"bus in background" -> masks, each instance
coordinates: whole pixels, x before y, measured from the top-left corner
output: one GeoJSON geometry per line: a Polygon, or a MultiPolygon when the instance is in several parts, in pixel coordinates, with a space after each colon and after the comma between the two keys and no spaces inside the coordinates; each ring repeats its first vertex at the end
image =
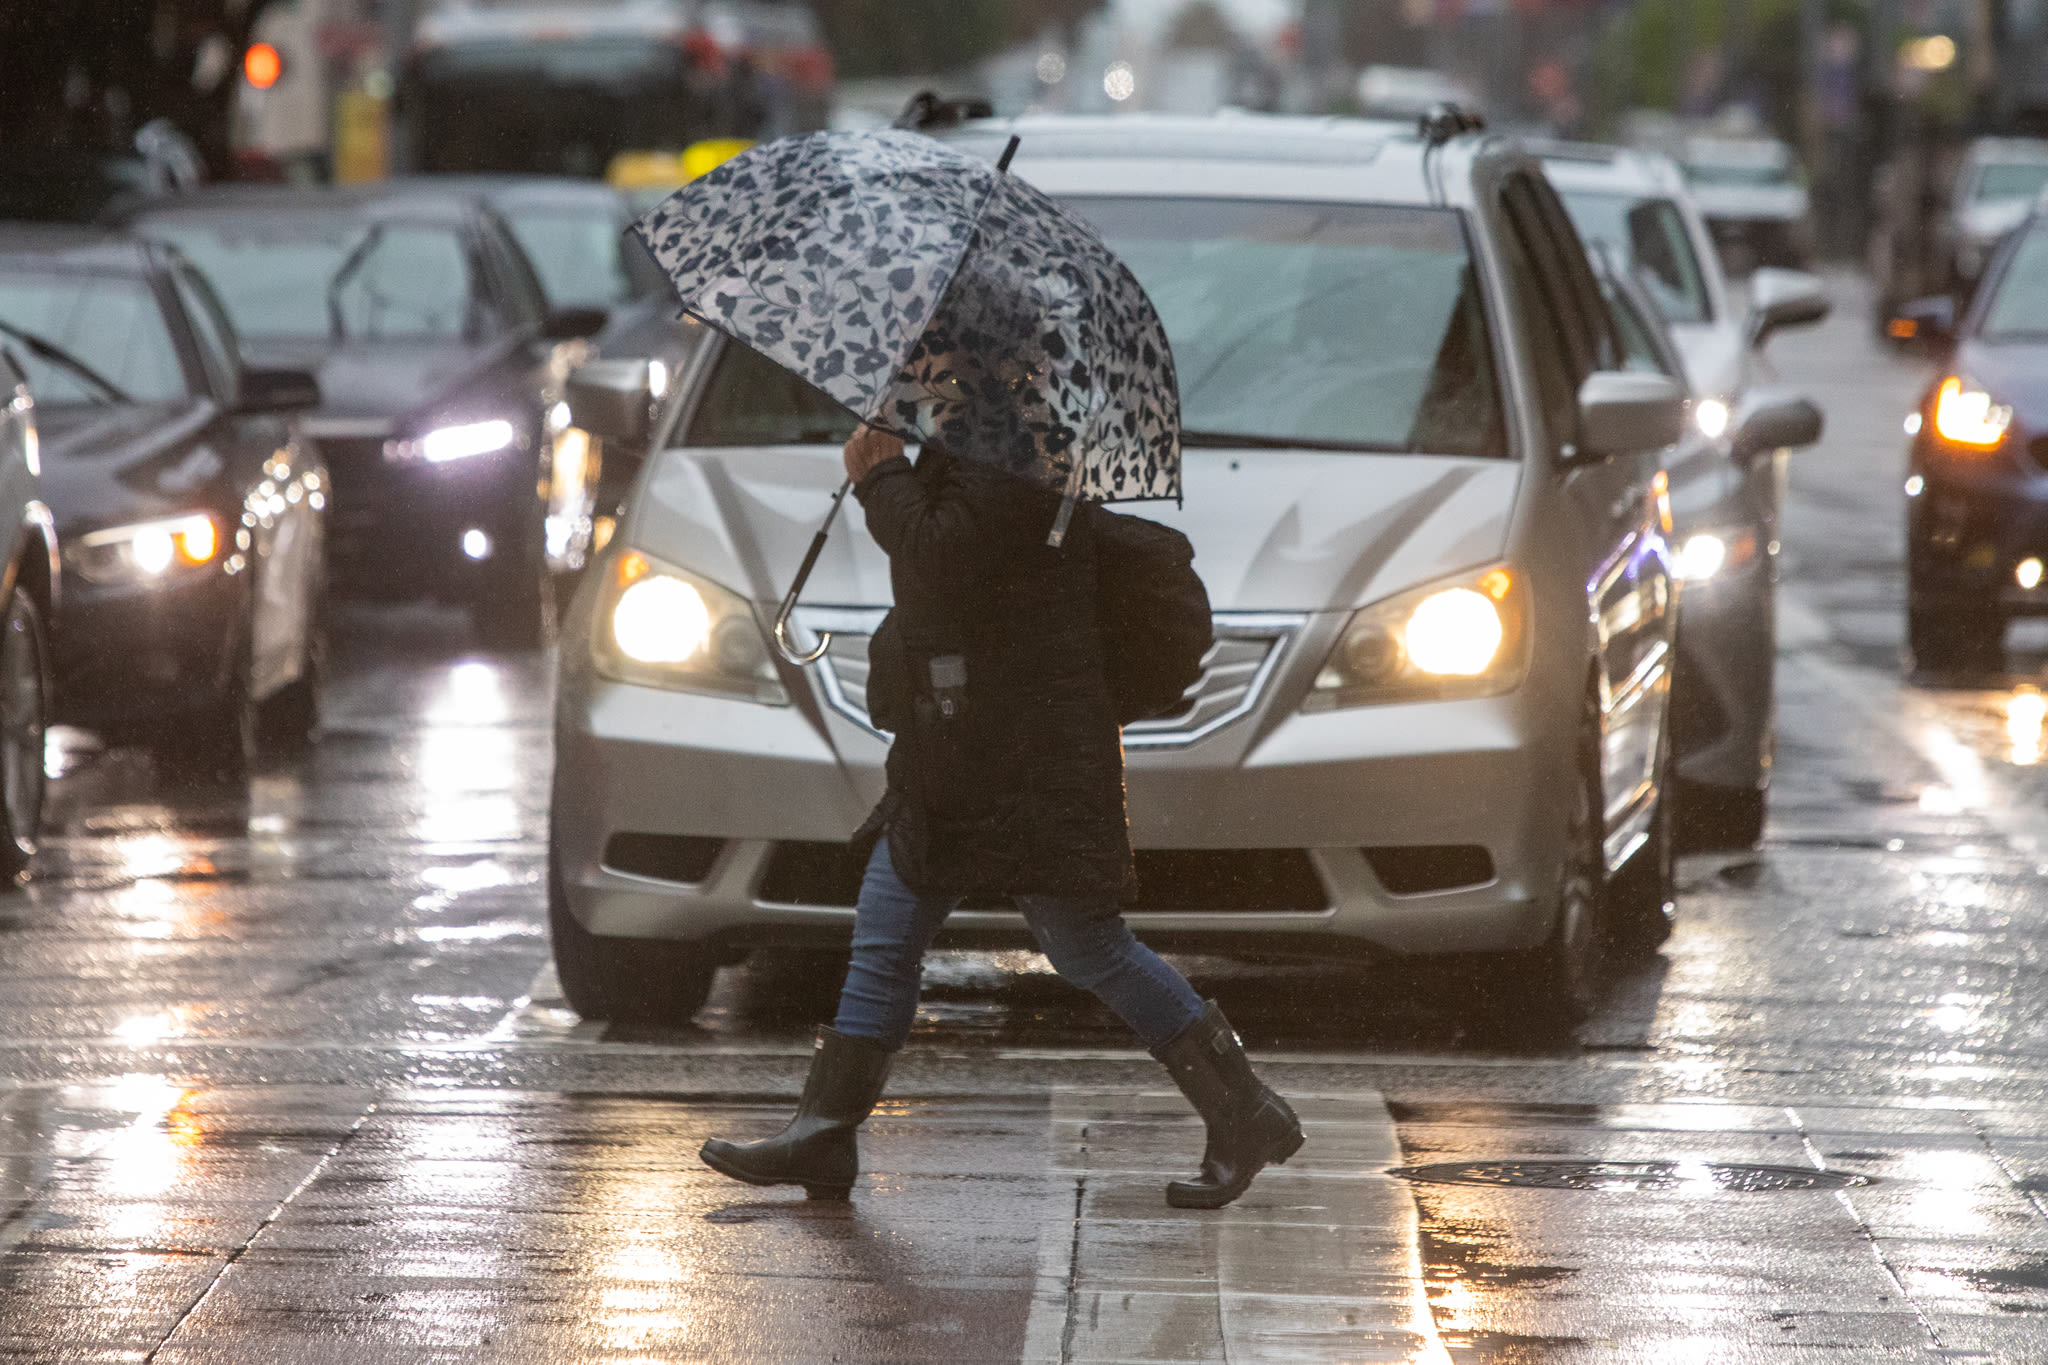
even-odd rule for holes
{"type": "Polygon", "coordinates": [[[757,140],[825,127],[832,99],[833,67],[808,4],[796,0],[441,0],[423,10],[400,81],[398,114],[407,169],[424,172],[530,172],[611,178],[616,183],[643,177],[649,163],[712,140],[757,140]]]}

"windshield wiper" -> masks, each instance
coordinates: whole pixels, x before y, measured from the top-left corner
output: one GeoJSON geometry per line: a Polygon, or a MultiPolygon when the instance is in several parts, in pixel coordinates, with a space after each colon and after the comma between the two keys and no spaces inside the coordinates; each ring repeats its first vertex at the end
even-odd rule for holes
{"type": "Polygon", "coordinates": [[[362,240],[351,249],[329,282],[325,291],[325,301],[332,340],[337,343],[347,341],[347,335],[344,312],[341,303],[341,294],[367,259],[382,237],[383,225],[377,222],[369,227],[362,240]]]}
{"type": "Polygon", "coordinates": [[[1305,437],[1285,437],[1245,433],[1184,429],[1181,433],[1181,445],[1193,448],[1227,448],[1294,449],[1370,453],[1407,453],[1407,447],[1382,443],[1331,440],[1305,437]]]}
{"type": "Polygon", "coordinates": [[[74,354],[38,335],[0,320],[0,332],[18,342],[38,357],[68,371],[102,393],[105,401],[116,403],[133,401],[124,391],[74,354]]]}

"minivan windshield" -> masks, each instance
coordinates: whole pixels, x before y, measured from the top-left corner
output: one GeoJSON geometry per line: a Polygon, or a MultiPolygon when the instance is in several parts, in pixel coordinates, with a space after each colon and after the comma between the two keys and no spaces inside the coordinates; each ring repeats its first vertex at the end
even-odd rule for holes
{"type": "Polygon", "coordinates": [[[1991,163],[1983,167],[1972,187],[1970,198],[1976,202],[2022,199],[2032,200],[2048,187],[2048,160],[2027,162],[1991,163]]]}
{"type": "Polygon", "coordinates": [[[2048,335],[2048,227],[2035,227],[2014,244],[2012,256],[1996,282],[1994,294],[1988,304],[1980,331],[1984,338],[1995,340],[2048,335]]]}
{"type": "Polygon", "coordinates": [[[471,321],[472,294],[468,252],[460,233],[450,225],[396,221],[367,222],[341,214],[271,213],[238,218],[145,222],[143,232],[180,248],[209,279],[243,339],[450,340],[464,338],[471,321]]]}
{"type": "MultiPolygon", "coordinates": [[[[1160,314],[1173,350],[1187,445],[1501,456],[1506,450],[1490,332],[1461,221],[1455,211],[1399,206],[1146,197],[1087,197],[1068,205],[1093,223],[1142,283],[1160,314]]],[[[843,441],[854,421],[830,399],[742,348],[728,345],[684,434],[690,445],[789,444],[843,441]]]]}
{"type": "Polygon", "coordinates": [[[1647,289],[1662,315],[1672,323],[1709,323],[1713,316],[1702,268],[1677,204],[1670,199],[1617,193],[1573,190],[1561,193],[1568,213],[1587,246],[1604,246],[1617,253],[1647,289]]]}

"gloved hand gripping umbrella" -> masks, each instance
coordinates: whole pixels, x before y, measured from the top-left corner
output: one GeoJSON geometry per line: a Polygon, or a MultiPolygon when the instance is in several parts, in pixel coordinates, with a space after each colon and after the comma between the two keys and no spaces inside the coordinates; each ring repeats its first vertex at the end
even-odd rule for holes
{"type": "MultiPolygon", "coordinates": [[[[872,426],[1002,469],[1066,495],[1048,541],[1059,545],[1075,502],[1180,498],[1179,396],[1165,331],[1141,286],[1090,226],[1006,170],[1017,139],[994,166],[919,134],[892,130],[867,133],[817,133],[765,143],[727,162],[668,198],[634,225],[693,315],[815,386],[872,426]]],[[[775,619],[776,648],[795,665],[821,657],[827,640],[801,651],[787,640],[787,623],[851,482],[841,485],[775,619]]]]}

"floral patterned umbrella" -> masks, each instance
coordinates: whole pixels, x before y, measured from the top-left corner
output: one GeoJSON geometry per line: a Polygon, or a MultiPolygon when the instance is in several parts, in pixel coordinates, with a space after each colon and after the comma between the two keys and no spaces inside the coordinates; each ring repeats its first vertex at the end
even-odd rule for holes
{"type": "Polygon", "coordinates": [[[684,309],[811,383],[870,424],[1012,472],[1075,498],[1100,501],[1180,497],[1179,402],[1171,355],[1161,322],[1139,283],[1090,226],[1020,179],[995,166],[918,133],[892,130],[862,133],[822,132],[772,141],[747,151],[678,191],[634,225],[679,292],[684,309]]]}

